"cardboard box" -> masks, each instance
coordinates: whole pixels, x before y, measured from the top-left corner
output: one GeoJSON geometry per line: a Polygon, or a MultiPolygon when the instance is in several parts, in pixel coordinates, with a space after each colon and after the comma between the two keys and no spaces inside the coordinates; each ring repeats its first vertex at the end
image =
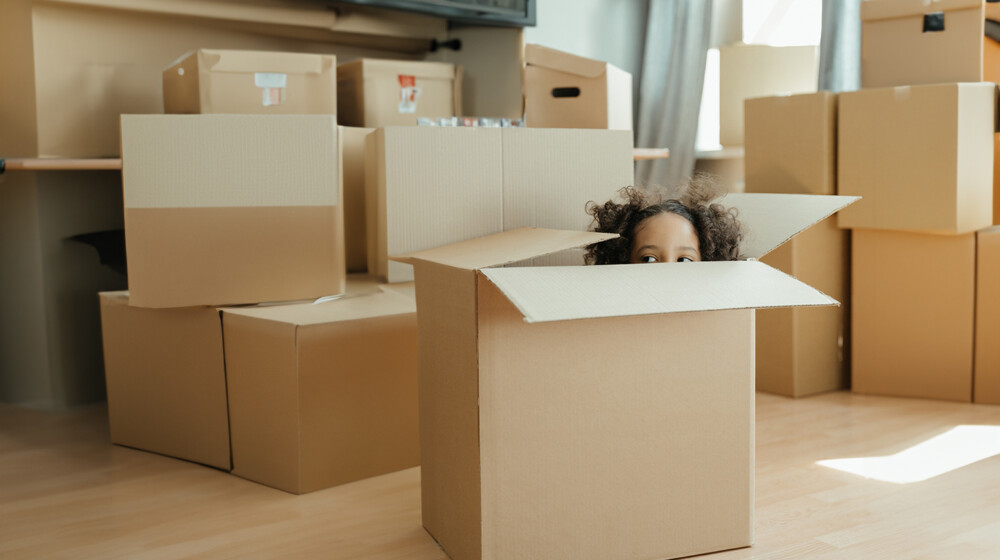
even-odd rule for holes
{"type": "Polygon", "coordinates": [[[977,403],[990,404],[1000,404],[1000,344],[996,343],[1000,340],[1000,228],[995,227],[982,230],[977,233],[975,340],[974,379],[973,401],[977,403]]]}
{"type": "Polygon", "coordinates": [[[720,143],[724,146],[740,146],[744,144],[744,101],[749,98],[769,96],[780,94],[795,94],[816,92],[818,81],[817,47],[811,46],[777,47],[773,46],[736,44],[719,48],[720,61],[720,143]]]}
{"type": "Polygon", "coordinates": [[[929,2],[921,0],[879,0],[861,2],[862,64],[862,88],[871,88],[953,82],[984,82],[984,2],[980,0],[952,0],[929,2]]]}
{"type": "Polygon", "coordinates": [[[417,419],[417,340],[415,299],[391,290],[321,303],[224,309],[223,324],[232,438],[233,474],[289,492],[299,494],[419,465],[420,460],[417,419]]]}
{"type": "Polygon", "coordinates": [[[850,256],[849,231],[837,228],[836,219],[831,217],[807,230],[763,258],[763,262],[808,284],[842,303],[836,308],[760,309],[756,316],[756,390],[794,397],[800,397],[845,388],[849,383],[849,318],[850,256]]]}
{"type": "Polygon", "coordinates": [[[524,48],[524,104],[525,124],[530,127],[541,128],[592,128],[626,130],[632,130],[632,75],[606,62],[586,58],[534,44],[527,44],[524,48]]]}
{"type": "Polygon", "coordinates": [[[977,234],[942,235],[858,229],[852,232],[852,388],[855,392],[906,397],[916,397],[968,402],[972,399],[976,282],[977,234]]]}
{"type": "MultiPolygon", "coordinates": [[[[415,266],[419,330],[422,524],[452,558],[672,558],[745,546],[752,542],[753,472],[753,307],[825,305],[835,301],[786,275],[756,261],[606,266],[507,267],[499,266],[614,237],[608,234],[524,228],[398,257],[415,266]]],[[[758,256],[845,203],[837,197],[786,197],[792,195],[731,195],[725,200],[758,217],[775,208],[798,224],[773,220],[752,224],[757,234],[742,248],[745,255],[758,256]]]]}
{"type": "Polygon", "coordinates": [[[419,117],[441,118],[461,115],[461,68],[449,63],[415,61],[370,59],[366,58],[338,65],[337,72],[339,94],[337,104],[339,122],[344,125],[359,127],[378,127],[398,125],[416,125],[419,117]]]}
{"type": "Polygon", "coordinates": [[[746,192],[805,194],[836,194],[837,140],[837,94],[824,91],[819,93],[746,99],[744,108],[745,138],[744,156],[746,192]]]}
{"type": "Polygon", "coordinates": [[[208,307],[195,307],[171,309],[146,309],[130,306],[128,291],[100,293],[101,320],[111,441],[118,444],[200,463],[225,470],[230,470],[229,424],[221,322],[218,309],[208,307]]]}
{"type": "MultiPolygon", "coordinates": [[[[389,127],[368,135],[366,166],[367,237],[369,252],[369,271],[392,282],[413,280],[412,269],[406,264],[388,261],[388,256],[419,250],[525,226],[586,230],[592,218],[584,209],[588,201],[602,202],[611,199],[619,189],[633,183],[632,135],[626,131],[507,128],[389,127]]],[[[577,251],[555,257],[549,264],[582,263],[582,253],[577,251]]]]}
{"type": "Polygon", "coordinates": [[[988,83],[953,83],[907,87],[871,89],[840,94],[838,138],[838,190],[839,194],[863,196],[862,201],[838,215],[839,227],[908,230],[954,234],[969,233],[993,224],[993,176],[995,85],[988,83]]]}
{"type": "Polygon", "coordinates": [[[341,293],[344,287],[343,209],[340,176],[338,130],[333,116],[301,115],[124,115],[122,121],[125,224],[131,305],[146,307],[176,307],[306,299],[341,293]]]}
{"type": "Polygon", "coordinates": [[[199,49],[185,55],[163,71],[163,99],[165,113],[200,114],[225,113],[244,114],[336,114],[337,108],[336,56],[329,55],[284,52],[199,49]]]}
{"type": "Polygon", "coordinates": [[[368,258],[366,224],[365,189],[365,138],[375,129],[369,128],[340,127],[341,133],[341,145],[342,177],[344,208],[345,254],[347,273],[365,273],[368,269],[368,258]]]}

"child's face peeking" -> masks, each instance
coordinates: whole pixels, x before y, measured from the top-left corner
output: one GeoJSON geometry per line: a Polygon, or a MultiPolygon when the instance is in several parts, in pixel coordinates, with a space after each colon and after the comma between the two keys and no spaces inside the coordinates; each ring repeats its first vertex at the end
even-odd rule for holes
{"type": "Polygon", "coordinates": [[[640,222],[636,228],[629,259],[629,263],[670,262],[692,262],[701,260],[698,237],[693,224],[684,217],[672,212],[661,212],[640,222]]]}

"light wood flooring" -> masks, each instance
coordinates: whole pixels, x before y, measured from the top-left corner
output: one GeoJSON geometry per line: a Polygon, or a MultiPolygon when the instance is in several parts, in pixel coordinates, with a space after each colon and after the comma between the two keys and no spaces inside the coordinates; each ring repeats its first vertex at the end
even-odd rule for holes
{"type": "MultiPolygon", "coordinates": [[[[100,406],[64,413],[37,412],[0,404],[0,559],[40,558],[237,558],[442,559],[446,557],[420,525],[419,468],[296,497],[210,468],[109,444],[106,408],[100,406]]],[[[757,394],[755,546],[699,557],[710,560],[767,559],[916,559],[967,560],[1000,558],[1000,455],[924,481],[905,484],[878,481],[816,465],[817,460],[892,455],[960,425],[1000,425],[1000,407],[863,396],[840,392],[796,400],[757,394]]]]}

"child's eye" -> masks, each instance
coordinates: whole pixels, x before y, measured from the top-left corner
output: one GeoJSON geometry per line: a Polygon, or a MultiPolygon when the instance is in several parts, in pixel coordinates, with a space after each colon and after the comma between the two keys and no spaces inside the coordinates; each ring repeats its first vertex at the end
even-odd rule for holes
{"type": "Polygon", "coordinates": [[[682,257],[677,258],[677,262],[693,262],[695,261],[691,258],[686,256],[682,257]]]}
{"type": "Polygon", "coordinates": [[[644,255],[639,258],[640,263],[652,263],[657,262],[657,260],[655,256],[649,255],[644,255]]]}

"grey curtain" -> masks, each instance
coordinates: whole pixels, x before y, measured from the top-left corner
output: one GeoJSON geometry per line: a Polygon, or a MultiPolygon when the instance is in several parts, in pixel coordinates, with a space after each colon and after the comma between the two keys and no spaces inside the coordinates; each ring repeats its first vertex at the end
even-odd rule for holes
{"type": "Polygon", "coordinates": [[[670,148],[670,155],[667,159],[636,162],[636,184],[643,185],[673,187],[691,175],[695,162],[695,147],[699,110],[704,80],[707,51],[710,45],[712,0],[648,0],[648,9],[643,56],[638,84],[639,95],[636,128],[636,148],[670,148]]]}
{"type": "Polygon", "coordinates": [[[823,0],[822,25],[820,52],[818,89],[839,92],[856,90],[860,88],[861,68],[861,39],[860,0],[823,0]]]}

